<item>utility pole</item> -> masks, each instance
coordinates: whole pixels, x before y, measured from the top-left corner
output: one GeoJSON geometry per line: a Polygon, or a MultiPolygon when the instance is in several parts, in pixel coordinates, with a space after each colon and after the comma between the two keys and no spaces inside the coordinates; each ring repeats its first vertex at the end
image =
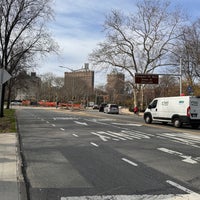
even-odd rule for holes
{"type": "Polygon", "coordinates": [[[71,76],[72,80],[72,89],[71,87],[72,91],[72,107],[71,107],[73,111],[74,104],[75,90],[75,72],[79,70],[74,70],[68,67],[60,66],[59,67],[68,69],[69,70],[72,72],[72,78],[71,76]]]}
{"type": "Polygon", "coordinates": [[[180,97],[182,93],[182,58],[180,56],[180,72],[179,76],[180,80],[180,97]]]}

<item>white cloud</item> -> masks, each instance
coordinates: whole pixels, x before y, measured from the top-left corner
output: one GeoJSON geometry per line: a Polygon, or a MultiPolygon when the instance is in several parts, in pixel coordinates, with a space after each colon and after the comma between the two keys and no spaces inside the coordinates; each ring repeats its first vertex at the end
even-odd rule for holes
{"type": "Polygon", "coordinates": [[[51,72],[59,76],[64,76],[64,72],[69,70],[63,68],[59,68],[59,66],[63,66],[68,67],[72,69],[79,69],[83,67],[84,63],[88,63],[88,56],[96,46],[97,44],[102,38],[100,40],[96,39],[85,38],[84,40],[80,38],[72,37],[63,37],[61,38],[57,38],[57,41],[61,49],[61,53],[58,55],[50,55],[41,60],[40,64],[41,68],[38,68],[38,73],[42,74],[44,73],[51,72]]]}
{"type": "MultiPolygon", "coordinates": [[[[104,40],[103,25],[105,20],[105,16],[113,9],[118,9],[127,13],[134,13],[137,0],[71,0],[55,0],[54,2],[53,8],[55,12],[55,21],[48,24],[48,27],[53,36],[55,40],[59,45],[61,50],[61,56],[50,55],[43,60],[38,63],[39,67],[37,71],[40,74],[51,72],[59,76],[64,76],[64,69],[57,67],[61,65],[77,69],[79,69],[85,64],[83,63],[88,62],[88,55],[96,48],[98,43],[104,40]]],[[[196,11],[195,15],[199,14],[199,10],[200,2],[199,0],[174,0],[173,3],[178,3],[184,6],[192,13],[189,6],[196,6],[191,8],[191,9],[196,11]]],[[[99,83],[105,83],[105,77],[103,78],[104,73],[96,73],[101,77],[95,77],[95,80],[99,83]]]]}

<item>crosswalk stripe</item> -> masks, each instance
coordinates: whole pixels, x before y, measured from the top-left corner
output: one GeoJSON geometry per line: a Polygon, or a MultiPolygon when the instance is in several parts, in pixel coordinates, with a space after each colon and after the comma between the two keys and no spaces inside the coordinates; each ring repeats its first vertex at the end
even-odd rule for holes
{"type": "Polygon", "coordinates": [[[90,133],[97,136],[104,141],[108,141],[108,139],[119,141],[120,140],[124,141],[128,140],[139,139],[137,140],[142,139],[150,139],[151,137],[151,135],[146,134],[142,132],[136,131],[127,131],[123,130],[120,132],[108,131],[104,131],[92,132],[90,133]]]}
{"type": "Polygon", "coordinates": [[[61,197],[61,199],[59,200],[112,200],[110,199],[115,200],[184,200],[189,199],[194,200],[198,200],[200,199],[200,195],[195,193],[191,193],[193,194],[188,194],[180,195],[182,194],[177,195],[173,194],[164,195],[160,194],[162,195],[113,195],[91,196],[67,197],[61,197]]]}

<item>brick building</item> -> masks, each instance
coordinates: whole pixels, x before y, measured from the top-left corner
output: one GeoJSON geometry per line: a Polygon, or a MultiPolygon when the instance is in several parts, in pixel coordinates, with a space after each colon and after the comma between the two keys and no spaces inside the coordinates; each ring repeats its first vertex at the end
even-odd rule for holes
{"type": "Polygon", "coordinates": [[[75,100],[85,99],[92,95],[94,91],[94,71],[89,70],[88,66],[86,64],[85,68],[79,70],[75,70],[71,72],[65,72],[64,81],[64,86],[66,93],[66,97],[67,95],[68,99],[77,99],[75,100]]]}

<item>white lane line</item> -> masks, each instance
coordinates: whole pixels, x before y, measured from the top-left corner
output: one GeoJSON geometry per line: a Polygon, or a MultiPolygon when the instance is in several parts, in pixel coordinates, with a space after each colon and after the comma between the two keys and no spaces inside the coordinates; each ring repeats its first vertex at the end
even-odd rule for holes
{"type": "Polygon", "coordinates": [[[199,195],[199,194],[193,191],[178,184],[172,181],[168,180],[166,182],[171,185],[189,194],[195,194],[199,195]]]}
{"type": "Polygon", "coordinates": [[[178,156],[184,159],[181,161],[186,162],[190,164],[197,164],[198,163],[195,158],[192,158],[192,156],[189,156],[185,155],[182,153],[175,151],[165,148],[156,148],[161,151],[169,154],[178,156]]]}
{"type": "Polygon", "coordinates": [[[118,123],[111,123],[114,125],[129,126],[135,126],[139,127],[143,125],[139,124],[132,124],[118,123]]]}
{"type": "Polygon", "coordinates": [[[60,128],[61,132],[62,131],[66,130],[64,128],[60,128]]]}
{"type": "Polygon", "coordinates": [[[101,118],[95,119],[96,118],[92,119],[87,119],[87,121],[96,122],[103,122],[103,121],[107,122],[108,120],[108,122],[112,121],[116,121],[116,119],[105,118],[101,118]]]}
{"type": "Polygon", "coordinates": [[[54,117],[53,120],[78,120],[78,118],[72,117],[54,117]]]}
{"type": "Polygon", "coordinates": [[[91,142],[90,143],[90,144],[96,147],[98,147],[100,146],[95,143],[91,142]]]}
{"type": "Polygon", "coordinates": [[[88,124],[84,122],[74,121],[77,125],[78,124],[88,126],[88,124]]]}
{"type": "Polygon", "coordinates": [[[119,139],[113,138],[111,139],[114,141],[119,141],[119,139]]]}
{"type": "Polygon", "coordinates": [[[75,137],[80,137],[76,134],[71,134],[75,137]]]}
{"type": "Polygon", "coordinates": [[[125,158],[122,158],[122,160],[136,167],[139,165],[125,158]]]}

